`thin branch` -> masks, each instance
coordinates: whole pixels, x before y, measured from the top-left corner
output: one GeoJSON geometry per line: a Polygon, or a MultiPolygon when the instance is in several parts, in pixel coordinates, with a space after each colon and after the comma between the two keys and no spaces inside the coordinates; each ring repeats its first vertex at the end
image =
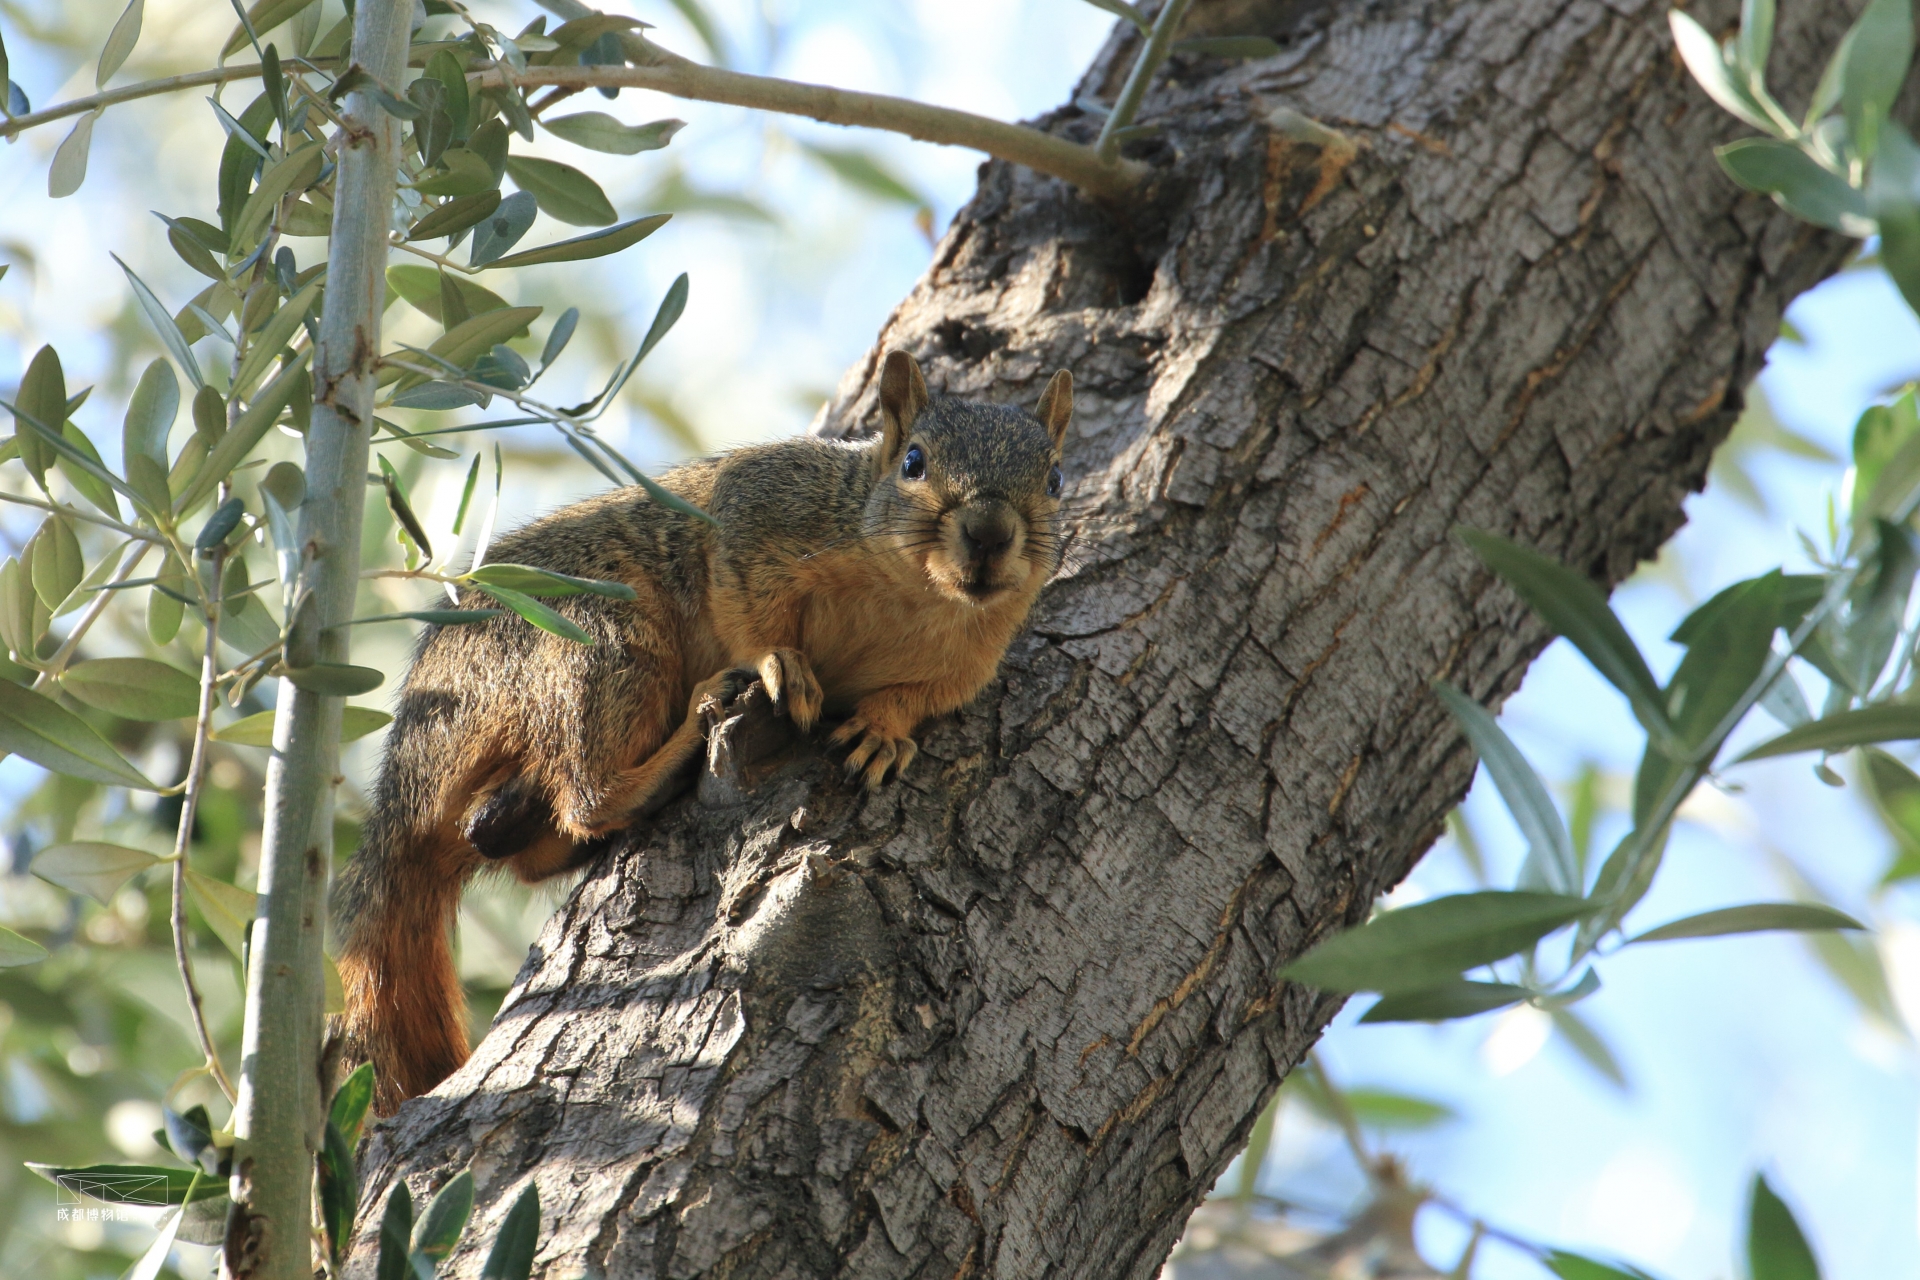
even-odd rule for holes
{"type": "MultiPolygon", "coordinates": [[[[187,997],[192,1022],[209,1071],[231,1104],[237,1096],[226,1073],[207,1027],[203,1004],[187,948],[187,923],[185,910],[187,853],[202,791],[218,667],[217,642],[221,610],[217,599],[206,608],[206,636],[193,741],[173,855],[171,883],[171,921],[175,960],[187,997]]],[[[219,582],[226,557],[224,547],[215,554],[213,565],[215,582],[219,582]]]]}
{"type": "MultiPolygon", "coordinates": [[[[967,147],[1068,181],[1098,195],[1119,196],[1136,185],[1148,171],[1145,165],[1124,159],[1103,160],[1090,148],[1023,126],[906,99],[733,72],[683,61],[647,66],[531,66],[510,78],[522,88],[553,86],[577,89],[606,86],[653,90],[678,97],[798,115],[833,124],[880,129],[939,144],[967,147]]],[[[499,88],[507,82],[497,67],[479,72],[470,80],[474,89],[499,88]]]]}
{"type": "MultiPolygon", "coordinates": [[[[101,590],[70,630],[62,644],[49,659],[34,682],[33,689],[44,690],[64,671],[83,638],[106,609],[114,594],[113,590],[101,590]]],[[[149,542],[136,548],[130,557],[116,570],[109,585],[117,585],[130,578],[153,544],[149,542]]]]}
{"type": "Polygon", "coordinates": [[[202,86],[223,84],[234,81],[259,78],[262,72],[258,63],[217,68],[137,83],[71,100],[37,111],[12,117],[0,122],[0,138],[12,139],[29,128],[125,102],[202,86]]]}
{"type": "Polygon", "coordinates": [[[164,542],[163,538],[153,532],[145,531],[104,516],[91,513],[77,507],[38,499],[0,489],[0,500],[33,507],[112,529],[127,537],[151,543],[164,542]]]}
{"type": "Polygon", "coordinates": [[[1165,0],[1144,45],[1136,59],[1119,97],[1103,125],[1100,135],[1093,149],[1101,163],[1117,163],[1120,132],[1131,125],[1154,75],[1166,59],[1173,37],[1189,6],[1190,0],[1165,0]]]}

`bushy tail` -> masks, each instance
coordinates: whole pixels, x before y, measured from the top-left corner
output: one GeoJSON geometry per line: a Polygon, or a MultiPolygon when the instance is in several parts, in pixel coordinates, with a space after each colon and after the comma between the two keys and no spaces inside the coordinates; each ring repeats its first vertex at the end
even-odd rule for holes
{"type": "Polygon", "coordinates": [[[451,935],[463,886],[475,868],[471,851],[462,854],[458,837],[399,831],[376,815],[362,844],[336,885],[333,908],[341,939],[338,965],[345,992],[345,1012],[337,1025],[344,1062],[372,1061],[376,1074],[375,1111],[388,1115],[404,1100],[428,1091],[464,1063],[468,1053],[466,1001],[453,961],[451,935]]]}

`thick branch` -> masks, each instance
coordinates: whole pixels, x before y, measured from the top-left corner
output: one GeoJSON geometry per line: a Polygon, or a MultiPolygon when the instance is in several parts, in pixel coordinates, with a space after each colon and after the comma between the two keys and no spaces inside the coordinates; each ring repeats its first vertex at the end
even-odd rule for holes
{"type": "MultiPolygon", "coordinates": [[[[355,1268],[371,1269],[370,1236],[396,1177],[422,1196],[470,1164],[478,1182],[477,1230],[441,1274],[474,1277],[502,1214],[529,1181],[540,1185],[543,1276],[1147,1278],[1338,1002],[1273,979],[1278,964],[1367,909],[1426,849],[1471,777],[1474,759],[1429,686],[1441,676],[1497,704],[1548,637],[1449,532],[1461,523],[1525,540],[1611,584],[1674,531],[1793,295],[1836,267],[1848,246],[1735,189],[1705,160],[1737,130],[1676,67],[1661,5],[1577,0],[1310,6],[1283,0],[1195,0],[1182,35],[1267,34],[1287,51],[1243,64],[1177,55],[1144,100],[1161,133],[1152,174],[1122,216],[1060,183],[995,164],[875,346],[910,348],[945,394],[1030,403],[1055,367],[1074,371],[1077,415],[1065,452],[1079,542],[989,691],[964,715],[921,731],[922,754],[900,783],[867,798],[803,749],[757,773],[734,726],[696,797],[614,844],[542,935],[491,1032],[464,1069],[371,1136],[355,1268]],[[1327,122],[1354,144],[1313,146],[1282,125],[1303,116],[1327,122]]],[[[1849,17],[1842,0],[1812,0],[1783,11],[1771,72],[1788,97],[1807,93],[1849,17]]],[[[872,358],[848,374],[821,430],[856,435],[876,419],[872,358]]],[[[1139,39],[1112,41],[1080,92],[1114,102],[1139,39]]],[[[1093,121],[1069,108],[1044,127],[1089,142],[1093,121]]],[[[1732,0],[1712,0],[1698,16],[1715,31],[1735,18],[1732,0]]]]}

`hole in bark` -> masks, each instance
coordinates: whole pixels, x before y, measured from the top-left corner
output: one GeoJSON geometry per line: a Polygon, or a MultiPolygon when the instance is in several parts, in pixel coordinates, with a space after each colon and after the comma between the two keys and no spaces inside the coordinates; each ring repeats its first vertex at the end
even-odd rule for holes
{"type": "Polygon", "coordinates": [[[957,318],[945,321],[935,327],[934,336],[940,343],[945,353],[952,357],[978,361],[1006,344],[1006,335],[1000,331],[973,325],[957,318]]]}

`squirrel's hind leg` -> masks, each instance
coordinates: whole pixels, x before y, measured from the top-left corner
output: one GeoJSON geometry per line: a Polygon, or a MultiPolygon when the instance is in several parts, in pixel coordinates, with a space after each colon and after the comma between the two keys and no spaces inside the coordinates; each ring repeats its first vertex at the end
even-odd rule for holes
{"type": "Polygon", "coordinates": [[[615,832],[658,808],[675,794],[704,752],[706,736],[705,714],[709,707],[724,707],[740,695],[760,674],[745,668],[729,668],[697,684],[690,695],[684,718],[661,746],[640,764],[617,775],[607,789],[608,801],[567,824],[584,840],[615,832]]]}

